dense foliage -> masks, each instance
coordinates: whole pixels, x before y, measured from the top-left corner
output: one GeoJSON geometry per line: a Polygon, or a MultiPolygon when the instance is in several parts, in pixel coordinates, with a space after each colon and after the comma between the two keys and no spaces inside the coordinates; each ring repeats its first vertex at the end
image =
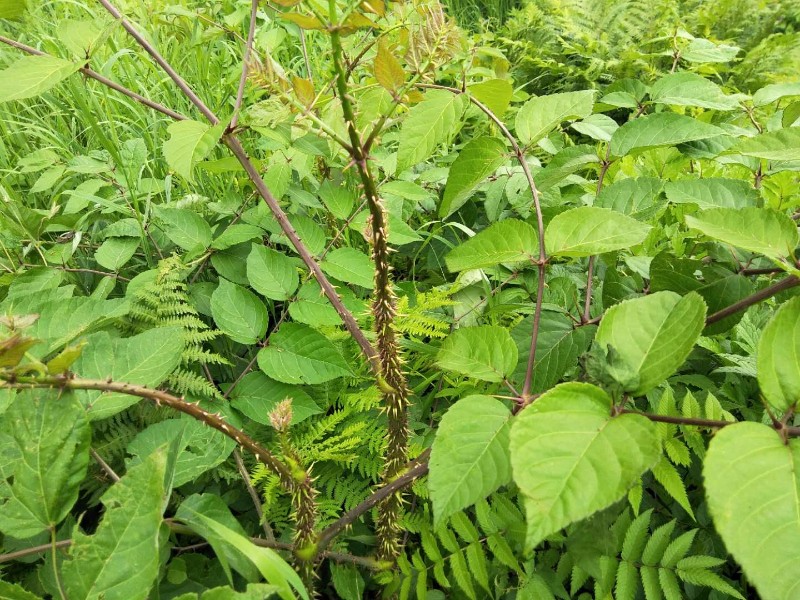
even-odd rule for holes
{"type": "Polygon", "coordinates": [[[468,33],[434,0],[133,1],[27,3],[0,0],[0,597],[15,599],[236,599],[313,597],[504,598],[625,600],[755,598],[790,600],[800,594],[800,432],[794,412],[800,397],[800,234],[800,107],[798,9],[790,2],[609,1],[447,2],[468,33]]]}

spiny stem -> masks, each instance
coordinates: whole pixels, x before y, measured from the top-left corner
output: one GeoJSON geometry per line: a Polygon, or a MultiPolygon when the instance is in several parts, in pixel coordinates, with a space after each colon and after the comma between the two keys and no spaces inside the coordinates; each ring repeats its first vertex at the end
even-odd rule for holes
{"type": "MultiPolygon", "coordinates": [[[[355,111],[349,94],[343,48],[337,27],[333,25],[330,33],[336,77],[336,85],[350,139],[350,152],[352,160],[358,170],[369,209],[372,234],[372,254],[375,270],[375,291],[372,308],[377,336],[377,345],[381,367],[379,383],[388,417],[387,449],[383,475],[384,481],[390,482],[394,480],[407,462],[408,431],[407,420],[408,390],[394,329],[396,302],[390,270],[387,222],[383,205],[379,197],[376,182],[370,170],[367,152],[355,124],[355,111]]],[[[400,534],[399,520],[402,503],[401,493],[397,492],[389,496],[380,504],[377,528],[379,543],[378,560],[393,560],[399,552],[400,534]]],[[[331,18],[336,4],[331,1],[331,18]]]]}

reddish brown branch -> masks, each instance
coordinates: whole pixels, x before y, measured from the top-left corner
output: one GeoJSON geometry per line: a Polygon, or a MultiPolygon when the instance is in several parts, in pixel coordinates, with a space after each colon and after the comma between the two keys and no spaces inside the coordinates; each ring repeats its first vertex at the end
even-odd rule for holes
{"type": "Polygon", "coordinates": [[[751,306],[800,284],[800,278],[791,275],[776,283],[761,290],[719,311],[708,316],[706,320],[706,325],[710,325],[739,312],[743,311],[751,306]]]}

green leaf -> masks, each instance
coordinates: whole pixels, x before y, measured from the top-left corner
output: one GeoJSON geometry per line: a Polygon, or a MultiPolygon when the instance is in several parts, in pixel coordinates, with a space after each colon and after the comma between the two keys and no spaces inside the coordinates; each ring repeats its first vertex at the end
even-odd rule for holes
{"type": "Polygon", "coordinates": [[[430,462],[429,485],[434,514],[434,527],[458,511],[475,503],[511,481],[511,469],[508,449],[510,410],[499,401],[487,396],[474,395],[461,399],[448,409],[441,421],[433,444],[430,462]]]}
{"type": "Polygon", "coordinates": [[[0,531],[16,538],[27,538],[57,526],[68,514],[78,497],[81,483],[86,475],[91,439],[91,433],[84,409],[72,394],[46,390],[25,390],[18,393],[2,418],[2,428],[12,441],[20,458],[11,465],[9,474],[13,479],[4,502],[0,507],[0,531]]]}
{"type": "MultiPolygon", "coordinates": [[[[575,329],[573,321],[560,313],[545,311],[541,317],[531,384],[531,394],[544,392],[558,383],[569,369],[575,367],[580,356],[588,349],[597,328],[591,324],[575,329]]],[[[513,375],[513,380],[521,385],[524,381],[530,349],[532,326],[532,317],[527,317],[510,331],[518,350],[519,359],[513,375]]]]}
{"type": "Polygon", "coordinates": [[[47,91],[77,71],[81,65],[51,56],[43,55],[41,56],[26,56],[18,60],[0,72],[0,103],[15,100],[25,99],[35,97],[47,91]]]}
{"type": "Polygon", "coordinates": [[[493,224],[451,251],[445,258],[448,269],[452,272],[458,272],[472,269],[492,267],[502,263],[517,263],[525,261],[533,261],[538,259],[538,237],[535,229],[526,222],[514,219],[508,219],[493,224]]]}
{"type": "Polygon", "coordinates": [[[560,213],[551,220],[546,229],[546,245],[552,256],[581,257],[628,248],[642,242],[647,236],[651,227],[632,218],[605,208],[589,207],[579,207],[560,213]]]}
{"type": "Polygon", "coordinates": [[[270,336],[269,345],[258,352],[258,364],[262,371],[275,380],[291,384],[312,384],[323,383],[341,377],[352,376],[352,372],[338,349],[322,334],[308,326],[294,323],[286,323],[275,333],[270,336]]]}
{"type": "Polygon", "coordinates": [[[236,245],[260,238],[266,233],[258,227],[252,225],[241,223],[237,223],[227,227],[222,233],[212,241],[211,248],[218,250],[224,250],[236,245]]]}
{"type": "Polygon", "coordinates": [[[295,571],[272,549],[256,546],[250,540],[220,523],[200,513],[195,513],[197,519],[205,523],[206,527],[222,540],[239,551],[251,561],[267,581],[280,588],[279,595],[286,600],[293,600],[294,598],[291,588],[295,589],[302,599],[309,600],[308,593],[295,571]]]}
{"type": "Polygon", "coordinates": [[[780,83],[768,85],[755,92],[752,99],[754,106],[761,107],[786,97],[793,96],[800,96],[800,82],[792,83],[780,83]]]}
{"type": "Polygon", "coordinates": [[[537,172],[534,177],[534,181],[540,193],[556,185],[565,185],[567,176],[584,169],[587,165],[600,163],[595,147],[589,145],[568,146],[555,155],[544,169],[537,172]]]}
{"type": "Polygon", "coordinates": [[[596,342],[607,349],[612,348],[618,360],[638,376],[632,382],[620,381],[626,390],[637,396],[643,395],[661,383],[685,362],[705,324],[706,306],[700,295],[692,292],[684,296],[666,290],[639,298],[625,301],[612,307],[605,313],[595,336],[596,342]]]}
{"type": "Polygon", "coordinates": [[[70,19],[64,19],[59,21],[58,37],[67,49],[79,60],[85,60],[87,55],[90,55],[92,50],[103,35],[104,31],[100,25],[102,22],[88,19],[84,20],[70,19]]]}
{"type": "Polygon", "coordinates": [[[234,546],[230,544],[213,529],[207,526],[206,521],[200,518],[199,515],[216,522],[241,536],[246,536],[246,532],[231,512],[228,506],[219,495],[207,494],[194,494],[185,499],[178,508],[175,517],[191,528],[200,536],[208,541],[219,560],[223,569],[228,577],[228,581],[232,583],[230,568],[232,567],[248,581],[255,581],[258,577],[258,572],[252,562],[234,546]]]}
{"type": "Polygon", "coordinates": [[[703,467],[703,474],[709,511],[727,549],[741,566],[763,600],[790,600],[795,598],[800,581],[800,503],[798,492],[800,485],[800,440],[792,439],[785,443],[774,429],[762,424],[750,422],[727,426],[715,434],[710,443],[703,467]]]}
{"type": "Polygon", "coordinates": [[[442,344],[437,357],[437,364],[442,368],[485,381],[500,382],[513,372],[517,364],[517,349],[508,331],[502,327],[490,325],[460,328],[453,332],[442,344]]]}
{"type": "MultiPolygon", "coordinates": [[[[88,344],[75,364],[74,371],[83,377],[95,379],[105,379],[110,378],[114,381],[128,382],[153,388],[158,385],[179,366],[184,345],[183,330],[179,327],[162,327],[152,329],[128,338],[113,338],[104,332],[92,336],[88,344]]],[[[108,417],[139,401],[139,398],[124,394],[84,391],[77,394],[87,411],[91,421],[108,417]]]]}
{"type": "Polygon", "coordinates": [[[686,179],[665,183],[665,190],[668,201],[677,204],[696,204],[703,210],[715,208],[736,208],[755,207],[759,201],[758,191],[746,181],[737,179],[717,178],[705,178],[701,179],[686,179]]]}
{"type": "Polygon", "coordinates": [[[341,184],[337,184],[330,180],[324,180],[317,191],[318,195],[327,209],[338,219],[347,219],[353,210],[356,198],[352,190],[341,184]]]}
{"type": "Polygon", "coordinates": [[[699,75],[689,72],[681,72],[665,75],[658,80],[650,87],[650,96],[653,103],[683,106],[690,106],[727,111],[736,109],[739,105],[737,98],[725,95],[719,86],[699,75]]]}
{"type": "Polygon", "coordinates": [[[113,600],[145,600],[157,576],[160,562],[159,534],[164,506],[164,484],[166,465],[166,452],[162,450],[154,453],[145,461],[130,470],[104,493],[101,500],[106,509],[102,521],[93,535],[86,535],[76,526],[68,558],[62,568],[64,586],[69,598],[113,600]]]}
{"type": "Polygon", "coordinates": [[[99,246],[95,252],[95,260],[100,266],[115,272],[122,268],[133,256],[138,248],[141,240],[137,238],[121,237],[113,237],[107,239],[99,246]]]}
{"type": "Polygon", "coordinates": [[[198,214],[192,210],[173,208],[158,208],[156,212],[157,217],[164,223],[164,232],[171,241],[184,250],[193,250],[199,247],[204,249],[211,245],[212,233],[210,225],[198,214]]]}
{"type": "MultiPolygon", "coordinates": [[[[3,600],[42,600],[41,597],[30,592],[18,585],[3,581],[0,581],[0,597],[3,600]]],[[[4,18],[2,10],[3,2],[0,0],[0,18],[4,18]]]]}
{"type": "Polygon", "coordinates": [[[282,253],[259,244],[253,244],[247,259],[247,276],[252,288],[264,296],[274,300],[288,300],[299,286],[299,277],[297,269],[292,260],[282,253]]]}
{"type": "Polygon", "coordinates": [[[470,85],[466,88],[469,94],[483,104],[493,112],[495,116],[501,118],[508,108],[513,95],[513,86],[509,81],[501,79],[493,79],[479,83],[470,85]]]}
{"type": "Polygon", "coordinates": [[[800,127],[792,127],[771,132],[762,133],[750,138],[743,139],[729,149],[728,153],[739,154],[756,158],[775,161],[793,161],[800,160],[800,127]]]}
{"type": "Polygon", "coordinates": [[[663,205],[662,195],[663,183],[660,179],[652,177],[640,177],[623,179],[603,188],[594,202],[594,206],[601,208],[608,208],[640,220],[646,221],[655,216],[663,205]]]}
{"type": "Polygon", "coordinates": [[[521,107],[516,116],[515,127],[519,141],[526,146],[538,141],[548,134],[564,120],[587,117],[592,113],[595,92],[591,90],[584,91],[562,93],[532,98],[521,107]]]}
{"type": "Polygon", "coordinates": [[[688,226],[699,231],[708,236],[733,246],[775,259],[791,257],[800,239],[796,225],[786,214],[771,209],[751,207],[746,207],[741,209],[721,208],[707,210],[695,216],[687,215],[685,219],[688,226]]]}
{"type": "Polygon", "coordinates": [[[580,383],[565,383],[554,388],[540,397],[519,414],[512,425],[510,443],[513,477],[524,497],[528,522],[527,546],[531,548],[569,524],[587,517],[619,500],[660,457],[661,452],[655,425],[644,417],[630,413],[611,418],[612,401],[604,391],[592,385],[580,383]]]}
{"type": "Polygon", "coordinates": [[[325,259],[321,264],[322,269],[329,275],[341,281],[358,285],[367,289],[374,289],[374,268],[371,259],[361,251],[348,247],[343,247],[332,251],[326,255],[325,259]]]}
{"type": "Polygon", "coordinates": [[[126,461],[128,468],[140,463],[154,452],[168,439],[176,444],[179,453],[175,462],[172,486],[178,487],[194,480],[202,474],[224,462],[234,449],[235,442],[217,430],[212,429],[196,419],[184,418],[170,419],[150,425],[139,433],[128,445],[126,451],[132,458],[126,461]]]}
{"type": "Polygon", "coordinates": [[[759,386],[764,397],[772,406],[780,411],[785,411],[793,407],[800,399],[800,297],[795,297],[783,304],[773,315],[763,332],[759,341],[757,356],[757,369],[759,386]]]}
{"type": "Polygon", "coordinates": [[[672,145],[715,137],[726,133],[723,129],[694,119],[690,117],[676,114],[671,112],[662,112],[634,119],[621,126],[614,134],[610,142],[610,153],[615,156],[623,156],[633,151],[672,145]]]}
{"type": "Polygon", "coordinates": [[[477,186],[481,183],[498,168],[506,162],[505,146],[499,139],[488,137],[480,137],[471,140],[461,151],[450,168],[442,202],[439,209],[440,217],[445,218],[460,209],[472,194],[477,186]]]}
{"type": "Polygon", "coordinates": [[[168,126],[170,137],[163,145],[164,156],[170,168],[190,182],[193,182],[193,169],[196,164],[206,158],[217,143],[223,132],[225,124],[219,124],[213,127],[197,121],[190,120],[176,121],[168,126]]]}
{"type": "Polygon", "coordinates": [[[397,159],[396,173],[400,173],[408,168],[425,160],[432,154],[437,145],[450,142],[459,124],[459,120],[464,109],[463,99],[459,95],[440,90],[432,90],[425,95],[425,99],[410,110],[401,126],[397,159]]]}
{"type": "Polygon", "coordinates": [[[292,402],[292,425],[302,422],[309,417],[323,412],[307,392],[298,386],[286,384],[269,378],[261,372],[251,372],[244,376],[230,395],[231,405],[253,421],[266,425],[270,424],[269,415],[278,403],[289,398],[292,402]]]}
{"type": "Polygon", "coordinates": [[[26,4],[26,0],[0,0],[0,19],[18,19],[24,14],[27,8],[26,4]]]}
{"type": "Polygon", "coordinates": [[[619,126],[615,120],[603,114],[593,114],[580,121],[572,124],[571,128],[580,133],[595,140],[604,141],[609,141],[619,126]]]}
{"type": "Polygon", "coordinates": [[[268,317],[267,310],[263,302],[254,294],[245,288],[220,278],[219,285],[211,297],[211,309],[215,324],[222,332],[235,341],[243,344],[250,345],[254,344],[265,335],[268,323],[268,317]]]}

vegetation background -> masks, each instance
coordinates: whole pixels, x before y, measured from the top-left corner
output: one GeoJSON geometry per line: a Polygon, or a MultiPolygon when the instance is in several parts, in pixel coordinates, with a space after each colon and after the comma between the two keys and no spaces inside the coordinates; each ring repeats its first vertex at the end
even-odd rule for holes
{"type": "Polygon", "coordinates": [[[800,597],[800,450],[795,406],[800,397],[800,265],[797,261],[800,172],[800,4],[787,0],[411,0],[405,2],[200,0],[0,2],[0,598],[239,599],[278,597],[504,598],[625,600],[755,598],[789,600],[800,597]]]}

